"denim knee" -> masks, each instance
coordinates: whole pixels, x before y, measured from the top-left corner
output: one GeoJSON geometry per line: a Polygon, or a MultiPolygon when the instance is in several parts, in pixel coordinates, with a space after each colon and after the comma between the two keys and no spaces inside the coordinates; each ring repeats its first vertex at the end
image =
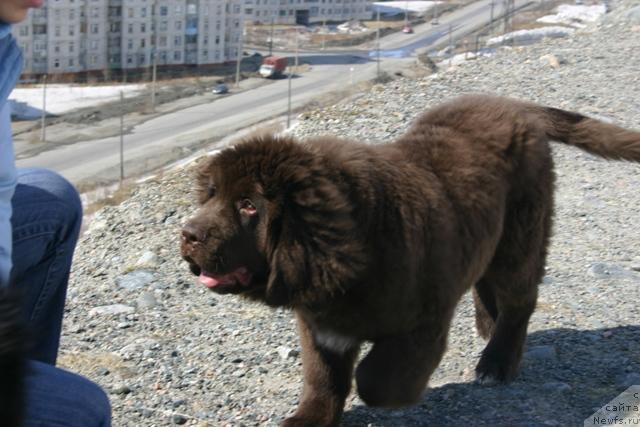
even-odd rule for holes
{"type": "Polygon", "coordinates": [[[107,395],[98,385],[83,377],[49,365],[33,361],[28,366],[28,373],[25,384],[26,390],[26,400],[25,427],[31,427],[49,425],[63,427],[109,427],[111,423],[111,406],[107,395]]]}
{"type": "Polygon", "coordinates": [[[47,169],[39,168],[27,168],[18,170],[18,183],[37,188],[47,193],[47,197],[50,201],[61,205],[64,209],[59,210],[65,213],[65,224],[69,232],[79,230],[82,220],[82,204],[78,192],[72,184],[58,173],[47,169]]]}

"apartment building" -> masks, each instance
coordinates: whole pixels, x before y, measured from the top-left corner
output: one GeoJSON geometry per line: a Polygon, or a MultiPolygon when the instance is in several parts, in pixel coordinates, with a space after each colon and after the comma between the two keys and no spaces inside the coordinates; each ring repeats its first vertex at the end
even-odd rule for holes
{"type": "Polygon", "coordinates": [[[198,65],[223,63],[237,58],[243,23],[241,0],[49,0],[44,8],[31,11],[27,20],[15,26],[13,31],[25,55],[25,74],[47,74],[139,69],[150,66],[156,53],[157,65],[198,65]]]}
{"type": "Polygon", "coordinates": [[[372,1],[368,0],[244,0],[244,11],[245,19],[257,23],[267,24],[271,23],[282,24],[296,24],[307,25],[311,23],[332,22],[355,20],[368,20],[372,18],[373,14],[372,1]]]}

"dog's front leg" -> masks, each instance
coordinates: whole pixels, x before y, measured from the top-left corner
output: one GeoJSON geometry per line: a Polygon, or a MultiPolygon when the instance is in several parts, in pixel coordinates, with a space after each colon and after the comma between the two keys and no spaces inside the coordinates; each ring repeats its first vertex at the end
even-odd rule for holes
{"type": "Polygon", "coordinates": [[[334,426],[338,425],[342,414],[345,401],[350,391],[354,364],[360,347],[356,344],[339,349],[331,349],[316,340],[307,321],[298,313],[297,318],[302,350],[302,359],[304,374],[304,383],[303,390],[299,405],[294,415],[284,420],[282,427],[334,426]]]}

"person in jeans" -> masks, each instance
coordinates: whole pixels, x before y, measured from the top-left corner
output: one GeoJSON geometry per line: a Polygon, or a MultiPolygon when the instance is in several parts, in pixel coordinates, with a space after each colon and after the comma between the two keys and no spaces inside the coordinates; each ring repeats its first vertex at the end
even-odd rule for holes
{"type": "MultiPolygon", "coordinates": [[[[24,371],[22,421],[24,426],[109,427],[111,422],[111,411],[108,398],[99,386],[80,376],[55,367],[58,352],[64,306],[73,252],[78,238],[82,217],[82,206],[77,192],[72,185],[58,174],[44,169],[16,169],[11,134],[9,105],[7,99],[18,79],[22,68],[22,56],[11,34],[10,24],[18,22],[25,18],[29,8],[42,6],[43,0],[0,0],[0,287],[10,287],[18,290],[23,317],[28,331],[26,338],[29,344],[25,349],[27,361],[24,371]]],[[[6,402],[0,402],[0,413],[5,411],[6,402]]],[[[11,373],[0,373],[0,380],[11,373]]]]}

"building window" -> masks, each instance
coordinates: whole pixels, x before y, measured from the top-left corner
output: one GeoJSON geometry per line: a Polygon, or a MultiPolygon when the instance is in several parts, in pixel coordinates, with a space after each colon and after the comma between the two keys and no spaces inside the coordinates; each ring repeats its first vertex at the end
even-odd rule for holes
{"type": "Polygon", "coordinates": [[[132,8],[128,8],[128,17],[130,18],[134,18],[134,9],[132,8]]]}
{"type": "Polygon", "coordinates": [[[221,37],[217,36],[215,38],[215,44],[218,45],[220,44],[220,38],[221,37]]]}
{"type": "Polygon", "coordinates": [[[54,62],[54,68],[58,68],[60,67],[60,63],[59,59],[55,59],[54,62]]]}
{"type": "Polygon", "coordinates": [[[159,25],[159,31],[167,31],[168,27],[168,22],[166,21],[161,21],[159,25]]]}
{"type": "Polygon", "coordinates": [[[182,43],[182,37],[180,36],[175,36],[174,39],[174,45],[176,46],[180,46],[182,43]]]}
{"type": "Polygon", "coordinates": [[[142,39],[140,39],[140,48],[145,48],[146,46],[146,39],[144,38],[142,39]]]}
{"type": "Polygon", "coordinates": [[[19,35],[22,36],[28,36],[29,34],[29,27],[25,26],[21,26],[19,30],[19,35]]]}
{"type": "Polygon", "coordinates": [[[69,67],[73,67],[74,65],[74,59],[72,58],[71,57],[68,61],[68,63],[69,67]]]}
{"type": "Polygon", "coordinates": [[[182,30],[182,21],[175,21],[175,29],[178,30],[182,30]]]}
{"type": "Polygon", "coordinates": [[[140,26],[140,31],[141,33],[145,33],[146,31],[146,23],[141,23],[140,26]]]}
{"type": "Polygon", "coordinates": [[[91,40],[90,45],[92,50],[98,50],[99,46],[98,41],[96,40],[91,40]]]}
{"type": "Polygon", "coordinates": [[[202,52],[202,56],[205,58],[209,57],[208,56],[208,52],[207,50],[203,50],[202,52]]]}
{"type": "Polygon", "coordinates": [[[175,7],[175,11],[176,13],[180,13],[182,12],[182,8],[181,5],[176,5],[175,7]]]}
{"type": "Polygon", "coordinates": [[[61,45],[57,44],[54,47],[54,52],[56,53],[60,53],[60,46],[61,45]]]}
{"type": "Polygon", "coordinates": [[[99,24],[91,24],[91,26],[90,30],[92,34],[98,34],[99,32],[99,24]]]}
{"type": "Polygon", "coordinates": [[[159,38],[159,42],[158,42],[160,47],[166,47],[167,45],[167,37],[165,36],[160,36],[159,38]]]}
{"type": "Polygon", "coordinates": [[[141,10],[141,16],[142,18],[146,18],[147,14],[147,9],[146,7],[142,7],[141,10]]]}
{"type": "Polygon", "coordinates": [[[99,17],[100,13],[100,9],[96,7],[93,7],[91,12],[91,16],[95,18],[99,17]]]}
{"type": "Polygon", "coordinates": [[[181,61],[181,52],[179,51],[175,51],[174,54],[174,60],[177,61],[181,61]]]}
{"type": "Polygon", "coordinates": [[[60,37],[61,35],[61,30],[60,26],[56,26],[54,32],[55,36],[60,37]]]}
{"type": "Polygon", "coordinates": [[[74,43],[72,42],[70,42],[68,47],[69,53],[73,53],[74,51],[74,43]]]}
{"type": "Polygon", "coordinates": [[[161,6],[160,9],[160,15],[163,16],[167,16],[168,14],[168,7],[166,6],[161,6]]]}
{"type": "Polygon", "coordinates": [[[72,26],[70,27],[69,28],[69,36],[74,36],[75,32],[75,28],[72,26]]]}

